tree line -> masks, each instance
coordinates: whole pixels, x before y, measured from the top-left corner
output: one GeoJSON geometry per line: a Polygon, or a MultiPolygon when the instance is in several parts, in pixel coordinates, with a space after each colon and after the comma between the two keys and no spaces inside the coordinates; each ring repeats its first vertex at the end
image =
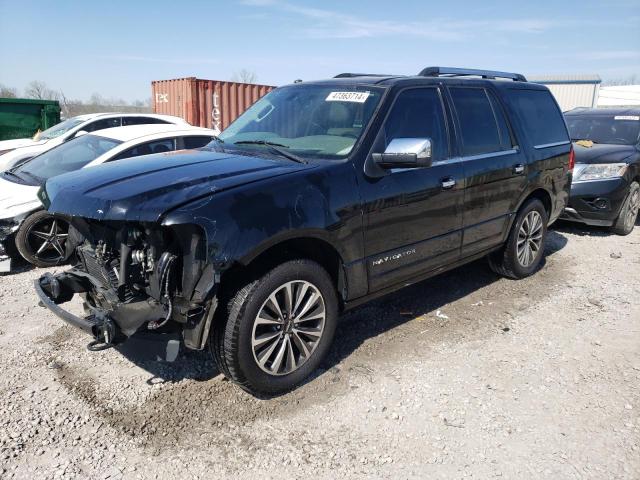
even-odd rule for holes
{"type": "Polygon", "coordinates": [[[130,113],[151,112],[151,102],[150,98],[145,100],[136,100],[132,102],[128,102],[120,98],[104,97],[98,93],[92,94],[88,101],[67,98],[63,91],[51,89],[46,83],[42,81],[34,80],[27,85],[22,93],[15,88],[0,84],[0,98],[25,98],[45,100],[55,100],[60,103],[61,111],[63,118],[69,118],[78,115],[92,113],[96,113],[108,111],[116,111],[130,113]]]}

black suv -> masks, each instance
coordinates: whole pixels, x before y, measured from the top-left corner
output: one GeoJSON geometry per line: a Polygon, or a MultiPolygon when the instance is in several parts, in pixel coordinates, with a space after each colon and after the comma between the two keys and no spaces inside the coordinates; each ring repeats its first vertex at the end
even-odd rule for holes
{"type": "Polygon", "coordinates": [[[569,203],[561,218],[590,225],[607,226],[616,234],[627,235],[631,233],[636,223],[640,206],[640,109],[636,108],[601,109],[579,108],[565,113],[565,118],[574,144],[576,161],[569,203]]]}
{"type": "Polygon", "coordinates": [[[572,147],[561,111],[546,87],[527,82],[521,74],[431,67],[414,76],[343,74],[326,81],[298,83],[273,90],[246,111],[214,142],[202,149],[124,160],[50,179],[39,195],[50,212],[71,218],[68,247],[75,249],[73,269],[56,275],[46,274],[35,283],[43,303],[64,320],[92,334],[91,350],[118,344],[138,331],[180,331],[186,348],[210,348],[223,374],[251,393],[272,394],[293,388],[317,368],[330,346],[340,311],[486,255],[493,270],[512,279],[526,277],[540,267],[548,227],[566,207],[571,181],[572,147]],[[86,318],[74,316],[57,306],[79,293],[85,298],[86,318]]]}

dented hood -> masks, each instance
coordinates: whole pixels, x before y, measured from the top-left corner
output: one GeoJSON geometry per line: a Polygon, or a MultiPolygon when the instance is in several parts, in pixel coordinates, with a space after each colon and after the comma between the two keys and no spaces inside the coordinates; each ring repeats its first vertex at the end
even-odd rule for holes
{"type": "Polygon", "coordinates": [[[50,212],[99,220],[158,221],[166,212],[192,201],[238,186],[310,167],[284,160],[200,150],[189,150],[132,158],[83,169],[50,179],[39,193],[40,199],[50,212]]]}

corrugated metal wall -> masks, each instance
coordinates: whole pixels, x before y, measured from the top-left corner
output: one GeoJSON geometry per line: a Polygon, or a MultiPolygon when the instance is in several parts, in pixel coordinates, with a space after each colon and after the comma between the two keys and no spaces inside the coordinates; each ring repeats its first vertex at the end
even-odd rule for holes
{"type": "Polygon", "coordinates": [[[152,81],[152,105],[154,113],[174,115],[182,117],[192,125],[223,130],[252,104],[275,87],[271,86],[199,79],[193,77],[179,79],[152,81]]]}
{"type": "Polygon", "coordinates": [[[599,76],[594,74],[573,74],[571,75],[553,75],[527,76],[528,80],[535,83],[543,84],[548,87],[561,107],[562,111],[567,111],[579,107],[596,107],[598,102],[598,97],[601,80],[599,76]]]}
{"type": "Polygon", "coordinates": [[[579,107],[597,107],[599,84],[548,84],[547,86],[558,102],[563,112],[579,107]]]}

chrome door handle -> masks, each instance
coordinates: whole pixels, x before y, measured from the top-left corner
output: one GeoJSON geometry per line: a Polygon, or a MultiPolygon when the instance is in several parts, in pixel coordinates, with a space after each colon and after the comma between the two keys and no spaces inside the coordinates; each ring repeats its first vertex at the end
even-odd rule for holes
{"type": "Polygon", "coordinates": [[[453,188],[456,184],[456,182],[454,178],[453,177],[449,177],[442,180],[441,183],[443,189],[449,189],[453,188]]]}
{"type": "Polygon", "coordinates": [[[513,168],[513,172],[518,175],[524,173],[525,167],[523,164],[516,164],[513,168]]]}

